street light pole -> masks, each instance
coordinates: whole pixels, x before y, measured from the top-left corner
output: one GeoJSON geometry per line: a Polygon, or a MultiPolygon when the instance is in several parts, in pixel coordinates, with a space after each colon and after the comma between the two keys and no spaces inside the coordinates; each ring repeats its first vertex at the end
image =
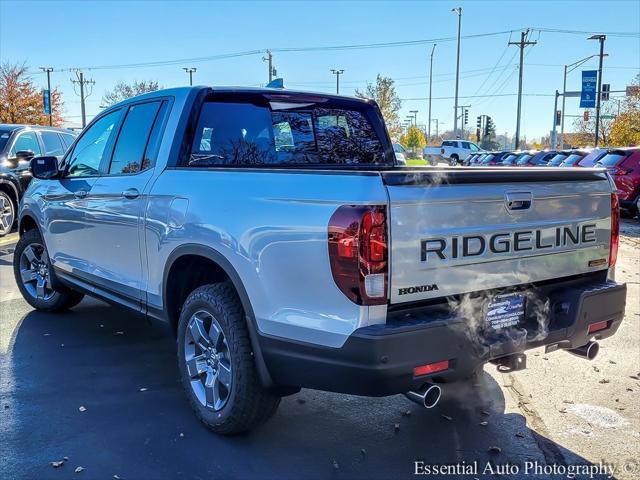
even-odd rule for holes
{"type": "MultiPolygon", "coordinates": [[[[563,90],[562,97],[563,97],[562,104],[561,129],[560,148],[564,150],[564,131],[565,109],[565,101],[567,94],[566,87],[567,79],[567,75],[574,70],[592,58],[593,58],[599,55],[595,54],[579,60],[571,64],[564,65],[563,90]]],[[[604,56],[608,56],[605,53],[604,56]]]]}
{"type": "Polygon", "coordinates": [[[51,88],[50,75],[53,70],[53,68],[49,67],[40,67],[41,70],[47,74],[47,91],[49,110],[49,126],[52,126],[52,114],[51,93],[51,88]]]}
{"type": "Polygon", "coordinates": [[[599,61],[597,88],[596,118],[595,123],[595,147],[598,147],[599,135],[600,114],[601,102],[601,95],[602,75],[602,71],[604,52],[604,43],[606,39],[606,35],[593,35],[587,39],[595,40],[599,40],[600,44],[599,61]]]}
{"type": "Polygon", "coordinates": [[[436,45],[434,42],[432,49],[430,60],[429,83],[429,92],[428,115],[428,124],[427,143],[429,143],[431,136],[431,116],[432,94],[432,77],[433,57],[436,45]]]}
{"type": "Polygon", "coordinates": [[[344,69],[331,69],[331,73],[336,75],[336,93],[338,96],[339,92],[339,79],[340,75],[344,73],[344,69]]]}
{"type": "Polygon", "coordinates": [[[509,42],[508,45],[517,45],[520,51],[519,64],[519,80],[518,89],[517,110],[517,114],[515,136],[515,149],[519,149],[520,133],[521,110],[522,98],[523,66],[524,56],[524,47],[531,45],[535,45],[537,41],[527,41],[527,37],[529,33],[529,28],[521,33],[521,38],[520,42],[509,42]]]}
{"type": "Polygon", "coordinates": [[[457,51],[456,75],[455,88],[454,115],[454,127],[453,132],[455,137],[457,138],[457,122],[458,104],[459,82],[460,53],[461,26],[462,7],[457,7],[452,9],[452,13],[453,12],[457,13],[458,17],[457,51]]]}
{"type": "Polygon", "coordinates": [[[417,126],[417,116],[418,110],[411,110],[410,113],[412,114],[413,118],[413,123],[416,128],[417,126]]]}
{"type": "Polygon", "coordinates": [[[197,71],[197,68],[193,67],[183,67],[183,70],[189,74],[189,85],[192,86],[193,84],[193,80],[192,82],[193,77],[193,73],[197,71]]]}

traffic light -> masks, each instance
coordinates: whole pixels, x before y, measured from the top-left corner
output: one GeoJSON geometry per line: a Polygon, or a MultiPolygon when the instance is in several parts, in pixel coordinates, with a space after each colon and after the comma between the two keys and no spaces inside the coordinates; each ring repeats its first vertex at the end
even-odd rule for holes
{"type": "Polygon", "coordinates": [[[583,120],[586,121],[584,122],[589,121],[590,114],[589,110],[585,110],[583,113],[583,120]]]}
{"type": "Polygon", "coordinates": [[[562,112],[561,110],[557,110],[556,112],[555,121],[555,125],[558,126],[561,124],[562,112]]]}
{"type": "Polygon", "coordinates": [[[610,84],[603,84],[602,87],[601,97],[601,101],[608,101],[610,96],[610,84]]]}
{"type": "Polygon", "coordinates": [[[487,137],[491,136],[495,130],[495,126],[493,122],[492,118],[487,116],[486,122],[485,125],[484,136],[487,137]]]}
{"type": "Polygon", "coordinates": [[[468,119],[469,113],[468,109],[465,108],[464,111],[464,125],[467,125],[468,123],[468,119]]]}

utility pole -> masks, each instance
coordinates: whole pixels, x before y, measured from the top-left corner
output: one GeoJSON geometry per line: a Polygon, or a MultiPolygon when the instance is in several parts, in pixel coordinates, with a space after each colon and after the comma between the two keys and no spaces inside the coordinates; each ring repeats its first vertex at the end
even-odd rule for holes
{"type": "Polygon", "coordinates": [[[187,73],[189,74],[189,85],[192,86],[193,84],[193,73],[197,71],[197,68],[195,67],[183,67],[183,70],[187,73]]]}
{"type": "Polygon", "coordinates": [[[54,69],[50,67],[40,67],[41,70],[47,74],[47,91],[49,110],[49,126],[52,126],[52,114],[51,93],[51,88],[50,75],[51,73],[54,69]]]}
{"type": "Polygon", "coordinates": [[[84,74],[82,70],[75,70],[77,80],[70,79],[73,84],[79,84],[80,90],[81,108],[82,128],[85,128],[86,124],[86,111],[85,104],[86,98],[92,93],[92,89],[85,96],[85,86],[90,85],[95,85],[95,81],[91,80],[87,80],[84,78],[84,74]]]}
{"type": "Polygon", "coordinates": [[[436,138],[440,137],[439,136],[439,119],[435,118],[436,119],[432,119],[431,121],[436,123],[436,138]]]}
{"type": "Polygon", "coordinates": [[[601,100],[602,71],[604,52],[604,43],[606,39],[606,35],[593,35],[587,39],[594,40],[599,40],[600,44],[599,61],[597,89],[596,117],[595,124],[595,147],[598,147],[599,135],[600,114],[601,100]]]}
{"type": "Polygon", "coordinates": [[[459,82],[460,53],[461,27],[461,23],[462,7],[457,7],[452,9],[452,13],[453,12],[457,13],[458,17],[457,51],[456,75],[455,88],[454,115],[454,127],[453,132],[455,137],[457,138],[457,120],[458,104],[459,82]]]}
{"type": "Polygon", "coordinates": [[[433,57],[436,45],[434,42],[432,49],[430,60],[429,83],[429,92],[428,115],[428,124],[427,143],[429,143],[431,138],[431,118],[432,84],[432,77],[433,57]]]}
{"type": "MultiPolygon", "coordinates": [[[[556,90],[555,93],[554,109],[553,116],[553,126],[552,130],[551,147],[556,150],[557,147],[557,123],[558,125],[557,112],[558,98],[560,94],[558,90],[556,90]]],[[[565,112],[562,112],[563,117],[565,112]]],[[[564,95],[563,100],[564,102],[564,95]]]]}
{"type": "Polygon", "coordinates": [[[527,37],[530,30],[528,29],[521,33],[521,38],[520,42],[509,42],[508,45],[514,45],[518,46],[520,50],[519,69],[519,86],[518,91],[517,114],[515,137],[515,149],[519,149],[520,131],[521,110],[522,96],[523,66],[524,54],[524,48],[530,45],[534,45],[538,42],[532,41],[527,41],[527,37]]]}
{"type": "Polygon", "coordinates": [[[262,58],[263,61],[267,61],[268,63],[268,75],[269,83],[271,83],[273,79],[274,71],[275,70],[273,66],[273,56],[271,51],[270,50],[266,50],[266,54],[267,56],[262,58]]]}
{"type": "Polygon", "coordinates": [[[339,79],[340,75],[344,73],[344,69],[330,69],[331,73],[336,75],[336,94],[339,94],[339,79]]]}

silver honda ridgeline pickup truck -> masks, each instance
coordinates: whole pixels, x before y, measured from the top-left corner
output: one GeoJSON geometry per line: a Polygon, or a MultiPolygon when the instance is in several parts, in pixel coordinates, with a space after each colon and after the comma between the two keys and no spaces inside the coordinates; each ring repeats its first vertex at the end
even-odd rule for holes
{"type": "Polygon", "coordinates": [[[321,94],[268,89],[194,87],[160,91],[131,99],[102,111],[76,140],[60,164],[51,156],[32,160],[34,180],[24,197],[19,214],[19,239],[14,256],[15,278],[25,299],[39,311],[60,311],[75,306],[87,293],[167,323],[177,336],[177,359],[186,394],[197,416],[216,433],[231,434],[251,430],[274,414],[282,396],[307,388],[371,396],[402,394],[427,407],[434,407],[447,383],[469,380],[489,361],[508,371],[526,367],[526,349],[566,350],[589,359],[597,355],[598,341],[614,334],[623,319],[626,288],[613,280],[618,244],[618,200],[611,180],[602,169],[415,168],[396,166],[393,148],[377,105],[371,101],[321,94]]]}

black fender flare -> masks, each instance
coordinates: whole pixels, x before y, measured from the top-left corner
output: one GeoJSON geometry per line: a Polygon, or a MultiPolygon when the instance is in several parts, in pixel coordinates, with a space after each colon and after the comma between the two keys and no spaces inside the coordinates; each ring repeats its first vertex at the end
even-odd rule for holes
{"type": "Polygon", "coordinates": [[[187,255],[197,255],[207,258],[217,264],[226,274],[233,284],[242,304],[257,369],[260,381],[265,388],[271,388],[276,387],[265,363],[260,344],[257,324],[253,308],[248,295],[241,279],[239,275],[231,263],[218,251],[208,246],[197,244],[184,244],[177,247],[171,252],[165,264],[163,276],[162,291],[163,307],[166,308],[167,302],[167,289],[168,275],[174,262],[181,257],[187,255]]]}

